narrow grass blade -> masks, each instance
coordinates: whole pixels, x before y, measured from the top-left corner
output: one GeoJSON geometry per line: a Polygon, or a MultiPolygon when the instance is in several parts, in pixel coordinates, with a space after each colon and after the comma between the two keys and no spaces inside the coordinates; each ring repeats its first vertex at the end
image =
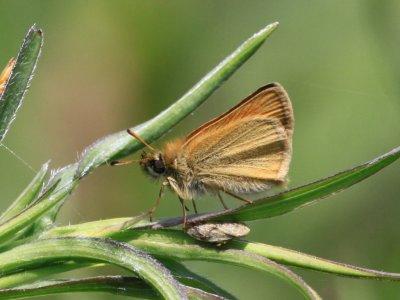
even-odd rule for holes
{"type": "Polygon", "coordinates": [[[103,276],[99,277],[95,277],[79,279],[57,280],[51,281],[47,281],[16,288],[0,290],[0,299],[17,299],[38,296],[43,296],[67,293],[86,292],[102,292],[125,296],[136,297],[142,299],[159,299],[159,295],[148,285],[142,280],[136,277],[118,276],[103,276]]]}
{"type": "Polygon", "coordinates": [[[208,261],[231,264],[243,267],[254,269],[274,275],[286,281],[295,287],[304,295],[306,299],[320,299],[317,293],[298,276],[288,269],[260,255],[240,250],[228,249],[224,248],[220,249],[216,248],[206,248],[190,253],[186,251],[187,256],[183,257],[179,255],[181,259],[208,261]]]}
{"type": "Polygon", "coordinates": [[[103,220],[93,221],[80,224],[75,224],[66,226],[58,227],[53,228],[43,234],[42,237],[51,238],[49,237],[70,236],[77,236],[79,235],[89,237],[111,237],[118,233],[127,229],[127,224],[131,224],[136,221],[140,223],[144,215],[140,215],[130,218],[131,217],[109,219],[103,220]]]}
{"type": "Polygon", "coordinates": [[[223,262],[243,267],[247,267],[269,273],[287,282],[299,290],[300,293],[307,299],[321,299],[317,292],[310,287],[303,279],[285,267],[274,262],[273,261],[259,255],[250,253],[245,251],[235,250],[230,249],[220,252],[219,252],[217,256],[203,257],[203,259],[218,262],[223,262]]]}
{"type": "Polygon", "coordinates": [[[54,197],[58,198],[57,194],[62,196],[61,197],[57,204],[53,207],[45,212],[42,216],[32,223],[30,230],[31,234],[33,234],[44,231],[44,230],[53,225],[57,216],[59,211],[64,203],[66,198],[73,190],[76,186],[77,182],[74,178],[74,174],[77,168],[77,164],[72,164],[60,169],[53,171],[52,175],[43,192],[44,193],[48,194],[48,196],[42,195],[42,199],[45,198],[54,197]],[[52,186],[57,183],[59,182],[56,189],[52,190],[52,186]]]}
{"type": "MultiPolygon", "coordinates": [[[[0,299],[18,299],[37,296],[45,296],[59,294],[89,292],[101,292],[124,296],[134,297],[142,299],[160,299],[159,294],[154,291],[151,287],[142,280],[138,278],[130,276],[97,276],[99,277],[94,277],[79,279],[70,279],[46,281],[16,288],[0,290],[0,299]]],[[[223,300],[225,298],[195,288],[183,286],[190,299],[217,300],[223,300]]]]}
{"type": "MultiPolygon", "coordinates": [[[[262,199],[254,201],[253,203],[241,206],[237,208],[213,213],[208,213],[200,215],[194,215],[188,216],[188,223],[204,222],[212,220],[231,221],[248,221],[278,216],[292,211],[298,208],[312,203],[316,200],[327,197],[331,195],[339,192],[373,175],[382,169],[396,161],[400,156],[400,146],[385,154],[363,164],[353,168],[303,186],[275,195],[262,199]]],[[[155,229],[176,226],[182,223],[182,217],[164,220],[143,226],[155,229]]]]}
{"type": "Polygon", "coordinates": [[[29,30],[23,42],[10,77],[6,84],[4,92],[0,98],[0,143],[2,142],[12,122],[15,118],[18,108],[21,106],[23,98],[28,88],[34,72],[40,53],[43,42],[43,35],[41,30],[34,25],[29,30]]]}
{"type": "Polygon", "coordinates": [[[357,167],[342,172],[332,176],[298,188],[270,197],[257,201],[253,204],[243,206],[216,219],[223,220],[248,221],[263,218],[267,218],[284,214],[304,205],[309,204],[318,199],[320,199],[341,191],[373,175],[395,161],[400,157],[400,146],[387,153],[357,167]]]}
{"type": "MultiPolygon", "coordinates": [[[[14,217],[0,224],[0,244],[5,242],[14,236],[14,234],[25,228],[30,227],[35,223],[35,221],[42,217],[48,212],[62,202],[65,197],[72,191],[76,183],[73,179],[73,174],[76,169],[73,165],[68,167],[69,172],[64,172],[65,180],[62,179],[56,189],[48,195],[44,193],[43,198],[41,198],[30,206],[14,217]]],[[[54,188],[51,185],[50,188],[54,188]]]]}
{"type": "Polygon", "coordinates": [[[21,271],[8,275],[4,275],[0,276],[0,289],[8,289],[20,286],[24,284],[30,283],[47,278],[53,275],[60,274],[74,270],[84,268],[96,268],[105,264],[99,263],[98,264],[91,262],[78,262],[68,261],[70,262],[60,263],[59,262],[53,263],[49,263],[44,266],[39,267],[21,271]]]}
{"type": "Polygon", "coordinates": [[[42,188],[47,174],[49,163],[45,163],[30,183],[14,202],[11,205],[0,217],[0,223],[1,223],[13,217],[25,209],[31,202],[35,200],[42,188]]]}
{"type": "Polygon", "coordinates": [[[193,287],[212,294],[216,294],[228,299],[233,300],[237,299],[235,296],[220,287],[210,280],[191,271],[184,265],[175,260],[174,260],[164,258],[159,260],[163,263],[164,267],[165,266],[173,273],[174,277],[178,279],[179,281],[187,286],[193,287]]]}
{"type": "MultiPolygon", "coordinates": [[[[177,101],[165,110],[152,119],[132,129],[148,142],[152,142],[168,131],[194,110],[202,103],[226,80],[248,59],[253,55],[266,39],[276,28],[279,23],[274,23],[267,26],[248,39],[204,77],[193,87],[177,101]]],[[[143,147],[141,143],[134,139],[124,131],[106,137],[96,142],[85,151],[79,163],[79,167],[76,176],[81,177],[85,176],[95,168],[105,163],[132,153],[143,147]]]]}
{"type": "Polygon", "coordinates": [[[293,266],[329,273],[337,275],[357,278],[366,279],[400,281],[400,273],[392,273],[363,268],[328,260],[307,254],[285,248],[263,244],[238,240],[234,240],[229,245],[231,248],[240,249],[263,256],[280,263],[293,266]]]}
{"type": "MultiPolygon", "coordinates": [[[[30,292],[20,286],[25,285],[40,279],[42,280],[53,275],[64,273],[73,270],[84,268],[96,268],[104,266],[103,264],[98,264],[79,262],[67,262],[65,263],[46,264],[46,266],[35,269],[31,269],[5,276],[0,277],[0,299],[5,298],[12,295],[17,297],[22,290],[26,291],[28,295],[30,292]]],[[[236,299],[236,297],[223,290],[212,282],[192,272],[182,265],[176,262],[172,264],[170,259],[166,265],[164,260],[162,260],[163,264],[167,266],[168,269],[172,270],[175,278],[185,287],[190,299],[196,298],[205,299],[236,299]]],[[[36,287],[34,283],[29,287],[36,287]]],[[[156,295],[153,289],[152,291],[152,295],[156,295]]]]}
{"type": "Polygon", "coordinates": [[[106,238],[108,237],[112,237],[120,232],[132,227],[137,223],[140,224],[147,224],[147,221],[143,221],[143,218],[148,214],[142,214],[134,217],[109,219],[89,222],[81,224],[71,225],[60,227],[53,227],[52,229],[45,231],[40,234],[32,236],[32,233],[26,234],[24,238],[17,241],[14,240],[0,246],[0,253],[11,249],[16,246],[31,242],[39,236],[42,238],[53,238],[71,236],[98,237],[106,238]]]}
{"type": "Polygon", "coordinates": [[[113,238],[125,241],[156,256],[163,256],[175,259],[192,259],[206,255],[209,250],[210,255],[223,249],[229,249],[244,250],[248,252],[264,256],[279,263],[331,273],[336,275],[370,279],[400,281],[400,273],[392,273],[373,270],[335,262],[283,248],[269,245],[235,240],[222,247],[211,248],[209,244],[202,243],[197,241],[180,230],[131,230],[117,234],[113,238]]]}
{"type": "Polygon", "coordinates": [[[222,300],[226,299],[227,300],[227,298],[225,298],[216,294],[213,294],[200,289],[191,287],[189,286],[185,286],[189,299],[198,300],[222,300]]]}
{"type": "Polygon", "coordinates": [[[18,271],[36,267],[50,263],[73,260],[90,260],[112,264],[119,266],[134,272],[160,293],[165,299],[187,299],[186,292],[182,289],[180,284],[175,280],[169,271],[158,262],[145,253],[127,244],[108,239],[90,238],[67,237],[65,238],[45,239],[22,245],[0,254],[0,269],[3,275],[13,273],[18,271]]]}

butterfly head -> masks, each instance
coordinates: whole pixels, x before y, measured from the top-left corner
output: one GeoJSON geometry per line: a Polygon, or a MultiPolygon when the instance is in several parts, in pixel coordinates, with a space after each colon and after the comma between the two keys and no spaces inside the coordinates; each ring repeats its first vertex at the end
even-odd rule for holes
{"type": "Polygon", "coordinates": [[[160,152],[149,153],[143,152],[140,160],[140,164],[144,171],[150,175],[155,178],[157,178],[165,174],[166,170],[165,161],[162,153],[160,152]]]}

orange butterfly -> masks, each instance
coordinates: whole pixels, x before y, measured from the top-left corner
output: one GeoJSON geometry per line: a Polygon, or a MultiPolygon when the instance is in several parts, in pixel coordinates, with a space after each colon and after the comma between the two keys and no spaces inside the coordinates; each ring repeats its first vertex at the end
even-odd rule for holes
{"type": "MultiPolygon", "coordinates": [[[[142,138],[132,131],[128,130],[130,134],[151,149],[151,153],[144,152],[140,160],[140,164],[145,171],[153,177],[164,179],[155,207],[149,211],[151,216],[161,199],[165,185],[177,194],[181,202],[184,216],[184,224],[186,224],[186,212],[184,201],[193,201],[194,208],[197,213],[194,199],[206,193],[214,194],[218,196],[225,208],[227,208],[222,199],[220,192],[225,193],[244,201],[252,202],[241,197],[240,195],[265,191],[284,182],[288,171],[291,158],[294,121],[292,106],[288,96],[282,86],[276,83],[271,83],[259,89],[227,112],[204,124],[184,138],[167,143],[162,151],[157,151],[145,142],[142,138]]],[[[112,164],[124,164],[125,162],[115,162],[112,164]]]]}

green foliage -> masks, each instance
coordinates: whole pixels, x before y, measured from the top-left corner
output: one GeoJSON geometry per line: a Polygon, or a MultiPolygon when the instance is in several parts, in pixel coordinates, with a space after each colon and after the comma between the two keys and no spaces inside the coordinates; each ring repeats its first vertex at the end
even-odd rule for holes
{"type": "MultiPolygon", "coordinates": [[[[208,280],[192,272],[178,262],[184,260],[209,261],[240,266],[276,276],[292,285],[307,299],[320,299],[319,295],[301,278],[283,265],[299,267],[343,276],[400,281],[400,274],[382,272],[330,261],[284,248],[241,240],[233,240],[223,245],[213,245],[197,241],[181,230],[164,228],[179,225],[182,221],[181,217],[149,223],[145,220],[146,214],[131,218],[110,219],[62,227],[53,226],[61,206],[83,177],[91,173],[98,167],[114,159],[129,155],[143,146],[124,132],[118,132],[99,140],[85,150],[79,161],[54,172],[50,179],[46,180],[49,164],[45,164],[29,185],[0,218],[0,298],[15,298],[71,292],[94,292],[99,291],[153,299],[160,296],[166,299],[222,299],[235,297],[208,280]],[[117,265],[132,272],[134,276],[107,276],[79,279],[55,280],[47,281],[46,278],[68,271],[86,267],[99,268],[108,264],[117,265]]],[[[400,155],[400,149],[396,148],[390,152],[364,164],[318,181],[278,194],[232,210],[189,217],[190,222],[205,222],[209,220],[250,221],[284,214],[305,205],[343,190],[374,174],[398,159],[400,155]]],[[[152,141],[160,137],[198,107],[202,103],[249,58],[253,55],[278,25],[273,23],[249,38],[177,101],[151,120],[132,128],[148,141],[152,141]]],[[[0,142],[4,136],[22,100],[37,61],[42,43],[41,30],[31,27],[18,56],[17,61],[3,95],[4,102],[0,102],[0,142]]]]}
{"type": "MultiPolygon", "coordinates": [[[[136,297],[142,299],[157,299],[160,297],[150,286],[140,279],[135,277],[121,276],[99,276],[81,279],[75,279],[44,281],[39,283],[33,284],[18,288],[6,289],[0,295],[0,299],[15,299],[54,294],[82,292],[102,292],[125,296],[136,297]]],[[[182,285],[184,290],[190,299],[206,299],[213,300],[224,299],[224,298],[212,293],[206,292],[200,289],[188,286],[182,285]]],[[[190,281],[192,278],[184,278],[190,281]]]]}
{"type": "Polygon", "coordinates": [[[4,222],[10,218],[15,216],[21,212],[32,202],[37,198],[40,192],[43,187],[47,173],[49,165],[48,163],[45,163],[36,175],[31,182],[26,188],[19,196],[0,217],[0,222],[4,222]]]}
{"type": "Polygon", "coordinates": [[[110,263],[127,269],[135,273],[147,282],[163,296],[167,299],[186,299],[186,293],[182,290],[180,285],[174,278],[170,272],[157,261],[145,253],[127,244],[106,239],[74,237],[61,238],[41,239],[24,244],[7,251],[0,254],[0,267],[3,275],[16,272],[15,270],[27,269],[50,263],[55,263],[61,260],[78,260],[83,259],[110,263]]]}
{"type": "Polygon", "coordinates": [[[8,81],[4,92],[0,98],[0,142],[3,140],[12,122],[15,118],[17,110],[21,106],[23,98],[28,88],[34,72],[40,53],[43,42],[43,35],[41,30],[37,29],[34,24],[29,30],[23,42],[10,77],[8,81]]]}

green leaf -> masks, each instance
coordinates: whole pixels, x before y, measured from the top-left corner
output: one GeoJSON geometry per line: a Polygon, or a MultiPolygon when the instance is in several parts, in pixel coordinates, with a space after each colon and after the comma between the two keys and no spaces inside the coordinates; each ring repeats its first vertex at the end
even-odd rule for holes
{"type": "MultiPolygon", "coordinates": [[[[278,216],[292,211],[297,208],[310,204],[319,199],[324,198],[337,193],[373,175],[379,171],[397,160],[400,156],[400,146],[385,154],[363,164],[353,168],[303,186],[278,194],[263,199],[257,200],[252,203],[241,206],[240,207],[219,212],[188,216],[188,223],[195,223],[204,222],[212,220],[229,221],[235,222],[238,221],[248,221],[278,216]]],[[[178,217],[144,225],[143,228],[151,228],[155,229],[176,226],[182,223],[182,218],[178,217]]]]}
{"type": "Polygon", "coordinates": [[[278,277],[288,282],[298,289],[307,299],[319,299],[318,294],[299,277],[288,269],[258,254],[235,249],[230,249],[226,247],[213,247],[206,243],[202,243],[197,241],[180,231],[174,230],[161,230],[157,231],[153,230],[136,230],[132,229],[117,233],[112,237],[118,240],[125,240],[129,243],[153,255],[181,260],[192,260],[209,261],[232,264],[253,269],[259,270],[278,277]]]}
{"type": "Polygon", "coordinates": [[[52,172],[52,176],[49,181],[45,189],[44,188],[44,193],[48,193],[48,197],[52,197],[59,198],[58,202],[55,206],[43,213],[32,225],[30,229],[32,235],[33,234],[44,231],[47,228],[53,225],[57,216],[59,211],[64,203],[66,198],[73,190],[77,184],[77,180],[73,179],[77,168],[77,164],[72,164],[63,168],[56,170],[52,172]],[[56,189],[51,190],[52,186],[57,183],[59,182],[56,189]]]}
{"type": "Polygon", "coordinates": [[[332,261],[296,251],[266,244],[256,243],[239,240],[233,240],[229,245],[231,248],[240,249],[266,257],[277,262],[298,267],[320,271],[337,275],[358,278],[400,281],[400,273],[391,273],[353,266],[351,265],[332,261]]]}
{"type": "Polygon", "coordinates": [[[159,260],[163,263],[164,267],[165,266],[173,273],[174,277],[178,279],[179,281],[187,286],[193,287],[212,294],[217,294],[231,300],[237,299],[236,297],[220,287],[210,280],[191,271],[184,265],[175,260],[165,258],[165,257],[159,260]]]}
{"type": "MultiPolygon", "coordinates": [[[[98,237],[106,238],[107,237],[112,237],[116,234],[129,228],[134,227],[137,222],[139,227],[142,224],[147,224],[148,222],[142,219],[149,215],[145,214],[143,214],[129,218],[119,218],[102,220],[89,222],[81,224],[64,226],[62,227],[53,227],[52,229],[45,231],[39,235],[42,238],[53,238],[71,236],[98,237]]],[[[38,238],[37,235],[32,236],[32,233],[25,235],[25,238],[17,241],[14,240],[4,245],[0,245],[0,253],[11,249],[16,246],[26,243],[28,243],[38,238]]]]}
{"type": "Polygon", "coordinates": [[[79,279],[57,280],[41,282],[16,288],[0,290],[0,299],[17,299],[38,296],[52,295],[65,293],[88,292],[104,292],[114,294],[141,298],[142,299],[159,299],[159,295],[148,285],[142,280],[136,277],[118,276],[102,276],[100,277],[95,277],[79,279]]]}
{"type": "Polygon", "coordinates": [[[60,274],[81,268],[94,268],[105,265],[100,263],[98,264],[93,264],[93,262],[74,262],[70,261],[62,263],[57,262],[53,263],[49,263],[45,266],[41,266],[37,268],[30,269],[21,271],[8,275],[4,275],[0,276],[0,289],[7,289],[15,287],[20,286],[24,284],[47,278],[52,275],[60,274]]]}
{"type": "Polygon", "coordinates": [[[3,275],[5,275],[19,271],[40,266],[45,266],[50,263],[73,260],[90,260],[112,264],[116,265],[129,270],[135,273],[161,294],[165,299],[187,299],[186,292],[182,289],[180,284],[175,280],[169,271],[158,262],[145,253],[127,244],[108,239],[90,238],[67,237],[65,238],[45,239],[22,245],[0,254],[0,269],[3,275]]]}
{"type": "Polygon", "coordinates": [[[332,176],[280,194],[260,200],[256,201],[252,204],[246,205],[215,218],[221,220],[249,221],[264,218],[268,218],[284,214],[302,206],[310,204],[314,201],[339,192],[373,175],[395,161],[400,157],[400,146],[387,153],[357,167],[344,171],[332,176]]]}
{"type": "MultiPolygon", "coordinates": [[[[400,281],[400,273],[390,273],[363,268],[335,262],[299,252],[279,247],[258,243],[253,243],[245,241],[234,240],[221,247],[213,247],[209,244],[200,242],[192,238],[182,231],[162,229],[163,230],[129,230],[114,234],[113,238],[127,242],[155,256],[168,257],[168,258],[184,260],[202,260],[202,257],[210,251],[210,255],[215,251],[226,249],[244,250],[244,251],[263,256],[267,258],[283,264],[289,265],[331,273],[336,275],[370,279],[374,279],[400,281]]],[[[79,235],[78,231],[73,234],[79,235]]]]}
{"type": "Polygon", "coordinates": [[[5,87],[4,93],[0,96],[0,143],[2,142],[12,122],[15,118],[18,108],[21,106],[23,98],[28,88],[34,72],[40,53],[43,42],[43,35],[41,30],[37,29],[34,24],[29,30],[23,42],[10,77],[5,87]]]}
{"type": "MultiPolygon", "coordinates": [[[[90,267],[92,269],[104,266],[104,264],[96,264],[85,262],[68,262],[64,263],[45,264],[47,265],[45,266],[27,270],[0,277],[0,300],[4,291],[4,295],[13,295],[14,291],[17,296],[21,288],[21,285],[41,279],[42,280],[52,275],[59,274],[73,270],[90,267]],[[16,287],[18,289],[12,291],[9,289],[16,287]]],[[[201,299],[223,299],[224,297],[228,299],[235,299],[237,298],[223,290],[212,282],[192,272],[181,264],[167,260],[167,268],[173,271],[174,277],[184,285],[189,295],[189,298],[193,298],[192,295],[200,293],[202,295],[201,299]],[[205,296],[202,294],[206,293],[205,296]]],[[[164,265],[166,261],[164,258],[162,261],[164,265]]],[[[34,287],[35,283],[31,286],[34,287]]]]}
{"type": "MultiPolygon", "coordinates": [[[[142,299],[159,299],[159,295],[147,284],[142,280],[138,278],[130,276],[97,276],[99,277],[94,277],[79,279],[70,279],[45,281],[29,285],[16,288],[0,290],[0,299],[17,299],[38,296],[42,296],[66,293],[85,292],[104,292],[124,296],[136,297],[142,299]]],[[[199,299],[222,300],[224,298],[217,295],[205,292],[199,289],[183,286],[190,299],[199,299]]]]}
{"type": "Polygon", "coordinates": [[[317,292],[310,287],[301,277],[297,275],[287,268],[272,261],[266,258],[256,254],[252,254],[245,251],[228,249],[228,250],[218,252],[213,255],[209,256],[204,256],[203,259],[218,262],[225,262],[243,267],[243,266],[266,272],[278,277],[286,281],[298,289],[301,294],[307,299],[321,299],[317,292]]]}
{"type": "Polygon", "coordinates": [[[186,290],[189,297],[189,299],[196,300],[222,300],[227,299],[221,296],[207,292],[204,291],[200,289],[187,286],[186,285],[186,290]]]}
{"type": "MultiPolygon", "coordinates": [[[[234,240],[221,247],[215,246],[195,240],[182,231],[169,229],[155,230],[140,230],[126,229],[121,232],[118,231],[118,227],[123,228],[123,224],[131,218],[120,218],[54,228],[44,234],[44,238],[55,236],[84,236],[86,232],[95,237],[95,226],[99,228],[97,236],[105,235],[121,241],[127,242],[140,249],[161,259],[176,260],[206,260],[218,262],[235,264],[235,261],[228,261],[218,255],[224,255],[226,250],[242,250],[248,253],[259,255],[279,263],[309,269],[330,273],[336,275],[366,279],[372,279],[400,281],[400,274],[384,272],[345,264],[332,261],[284,248],[265,244],[234,240]],[[111,228],[116,229],[112,232],[111,228]]],[[[23,272],[0,277],[0,288],[12,287],[18,285],[51,275],[71,270],[75,268],[87,267],[87,265],[76,264],[73,266],[69,263],[65,265],[45,266],[35,270],[27,270],[23,272]]],[[[192,276],[176,268],[166,263],[177,276],[181,275],[188,278],[200,279],[196,276],[192,276]]],[[[224,293],[213,288],[212,290],[219,294],[224,295],[224,293]]],[[[236,264],[241,264],[239,259],[236,264]]],[[[182,282],[191,285],[186,281],[182,282]]]]}
{"type": "Polygon", "coordinates": [[[1,215],[0,219],[0,223],[1,223],[13,217],[25,209],[30,203],[36,199],[39,193],[43,187],[44,181],[47,174],[48,168],[49,163],[45,163],[41,169],[36,175],[31,182],[19,196],[5,212],[1,215]]]}
{"type": "MultiPolygon", "coordinates": [[[[254,54],[267,38],[277,27],[279,23],[275,22],[267,26],[255,34],[247,40],[228,56],[176,102],[152,119],[131,129],[136,132],[144,139],[150,143],[160,137],[167,132],[189,114],[192,112],[202,103],[226,80],[248,59],[254,54]]],[[[122,131],[108,136],[95,142],[92,146],[86,149],[79,163],[78,171],[76,177],[82,177],[88,174],[95,168],[103,164],[112,160],[117,159],[132,153],[143,147],[143,144],[134,139],[124,131],[122,131]]]]}
{"type": "MultiPolygon", "coordinates": [[[[76,183],[73,179],[73,175],[76,169],[76,165],[72,165],[65,168],[61,179],[54,181],[58,184],[55,190],[53,190],[47,195],[45,190],[44,193],[39,200],[31,204],[30,206],[14,217],[0,224],[0,244],[5,242],[12,238],[14,234],[25,228],[30,227],[35,223],[35,221],[42,217],[52,209],[61,203],[66,196],[72,191],[76,183]]],[[[49,188],[54,189],[54,185],[50,185],[49,188]]]]}
{"type": "MultiPolygon", "coordinates": [[[[125,240],[146,252],[152,253],[157,256],[176,259],[185,259],[204,260],[228,263],[242,266],[263,271],[274,275],[286,280],[297,288],[310,299],[318,299],[318,295],[299,277],[286,268],[280,266],[266,258],[259,255],[243,251],[226,249],[224,252],[219,248],[212,248],[207,244],[198,242],[181,231],[171,230],[162,230],[158,231],[152,230],[139,230],[127,229],[120,231],[116,229],[126,222],[126,219],[117,219],[113,221],[111,220],[104,222],[104,226],[99,226],[98,235],[105,234],[119,240],[125,240]],[[115,229],[114,234],[104,228],[111,228],[115,229]]],[[[55,228],[43,234],[43,238],[48,238],[54,236],[59,236],[63,234],[71,236],[82,236],[83,232],[95,233],[89,229],[94,227],[92,223],[87,226],[81,226],[82,231],[79,231],[79,225],[74,225],[63,228],[55,228]]],[[[0,259],[0,270],[2,268],[0,259]]],[[[100,225],[99,220],[96,225],[100,225]]]]}
{"type": "Polygon", "coordinates": [[[51,238],[49,237],[68,236],[73,236],[100,237],[112,237],[120,232],[125,230],[133,225],[137,222],[142,222],[144,215],[137,215],[139,216],[132,217],[118,218],[101,220],[88,222],[80,224],[69,225],[67,226],[55,227],[43,233],[42,237],[51,238]]]}

